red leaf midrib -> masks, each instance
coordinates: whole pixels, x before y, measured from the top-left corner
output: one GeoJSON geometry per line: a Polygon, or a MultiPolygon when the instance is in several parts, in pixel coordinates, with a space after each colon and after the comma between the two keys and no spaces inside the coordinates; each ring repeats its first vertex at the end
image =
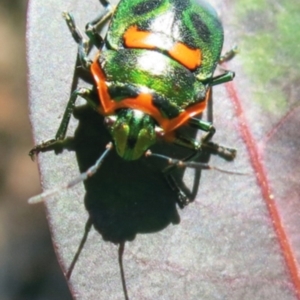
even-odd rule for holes
{"type": "Polygon", "coordinates": [[[254,139],[241,102],[241,99],[233,82],[226,83],[226,88],[232,102],[233,102],[238,120],[239,127],[241,136],[245,143],[249,153],[250,161],[254,170],[258,186],[259,186],[264,200],[267,206],[277,237],[279,243],[294,286],[297,298],[300,299],[300,272],[298,264],[280,216],[277,206],[277,202],[272,194],[266,170],[262,161],[260,152],[257,144],[254,139]]]}

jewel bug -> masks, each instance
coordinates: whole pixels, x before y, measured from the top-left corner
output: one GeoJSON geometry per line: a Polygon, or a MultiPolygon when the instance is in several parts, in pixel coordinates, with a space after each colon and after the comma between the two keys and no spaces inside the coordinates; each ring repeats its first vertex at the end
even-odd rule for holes
{"type": "Polygon", "coordinates": [[[213,168],[205,163],[193,162],[202,151],[208,151],[229,160],[234,158],[236,153],[234,149],[220,146],[211,142],[215,129],[212,123],[197,118],[205,109],[211,98],[212,87],[233,80],[234,72],[225,70],[221,75],[214,76],[215,69],[218,64],[235,54],[235,48],[221,57],[223,42],[223,30],[222,25],[215,11],[207,2],[200,0],[121,0],[115,8],[108,0],[99,0],[105,9],[92,21],[87,24],[85,30],[88,39],[84,39],[76,25],[73,16],[69,13],[62,14],[78,47],[78,54],[81,66],[93,79],[92,88],[77,88],[71,95],[55,138],[35,146],[29,153],[31,157],[41,152],[46,151],[65,139],[69,121],[77,98],[84,98],[91,107],[104,117],[104,121],[112,140],[94,166],[70,183],[32,198],[31,202],[38,202],[47,196],[64,188],[68,188],[81,181],[85,180],[96,172],[110,150],[114,149],[122,159],[129,161],[138,160],[143,154],[169,160],[170,166],[163,171],[172,189],[176,191],[178,196],[177,202],[181,208],[188,204],[190,200],[173,178],[172,171],[177,165],[201,169],[213,168]],[[159,154],[152,154],[149,149],[160,140],[190,149],[192,154],[183,161],[169,158],[159,154]],[[200,141],[180,133],[179,129],[184,126],[192,127],[205,132],[200,141]],[[109,22],[108,32],[104,38],[99,34],[99,29],[107,22],[109,22]],[[89,56],[91,48],[95,48],[99,51],[92,60],[89,56]]]}

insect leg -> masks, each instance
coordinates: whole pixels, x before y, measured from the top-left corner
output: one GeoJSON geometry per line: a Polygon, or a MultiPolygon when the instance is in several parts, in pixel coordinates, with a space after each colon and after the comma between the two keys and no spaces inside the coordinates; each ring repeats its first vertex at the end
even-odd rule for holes
{"type": "Polygon", "coordinates": [[[111,5],[109,1],[105,0],[100,0],[101,4],[103,5],[105,9],[93,20],[87,23],[85,28],[85,32],[89,38],[91,43],[99,49],[102,47],[104,41],[100,34],[99,33],[105,22],[110,19],[114,11],[115,7],[111,5]]]}
{"type": "Polygon", "coordinates": [[[94,99],[97,95],[94,91],[86,88],[77,88],[72,94],[69,100],[66,108],[61,122],[56,134],[55,138],[46,141],[36,146],[29,152],[29,156],[33,159],[35,155],[39,153],[39,152],[43,152],[54,149],[56,145],[60,144],[64,141],[66,134],[71,115],[73,111],[77,97],[79,96],[87,100],[88,103],[94,108],[96,108],[96,103],[94,99]]]}
{"type": "Polygon", "coordinates": [[[219,60],[219,64],[221,64],[230,60],[235,57],[235,56],[239,51],[238,46],[236,45],[233,47],[227,52],[222,55],[219,60]]]}
{"type": "MultiPolygon", "coordinates": [[[[194,199],[196,195],[198,190],[200,177],[201,175],[199,170],[195,170],[195,174],[194,183],[192,189],[188,188],[181,179],[175,179],[173,171],[177,169],[177,165],[171,165],[170,165],[163,169],[162,172],[171,189],[176,192],[177,196],[177,202],[180,208],[184,208],[186,206],[194,199]]],[[[188,161],[196,159],[200,155],[200,151],[196,151],[201,148],[199,144],[194,139],[183,136],[178,136],[174,138],[173,143],[192,150],[196,150],[192,154],[182,160],[183,161],[188,161]]]]}
{"type": "MultiPolygon", "coordinates": [[[[194,150],[194,153],[182,160],[183,164],[186,163],[195,161],[200,155],[204,155],[203,158],[205,157],[208,161],[210,154],[214,154],[219,156],[227,160],[233,160],[236,155],[236,150],[231,148],[225,147],[217,144],[210,141],[216,131],[212,123],[200,119],[194,118],[189,119],[189,125],[203,131],[208,132],[202,139],[200,144],[194,139],[183,135],[175,134],[173,138],[173,143],[189,149],[194,150]]],[[[201,175],[200,171],[202,167],[205,168],[206,164],[196,162],[199,168],[195,170],[195,178],[192,190],[186,188],[182,181],[178,182],[173,176],[172,171],[178,166],[174,164],[167,167],[163,170],[163,173],[172,190],[176,192],[178,196],[177,198],[177,202],[180,208],[182,208],[189,204],[195,197],[198,190],[200,177],[201,175]]]]}
{"type": "Polygon", "coordinates": [[[70,13],[66,12],[63,12],[63,18],[64,18],[71,33],[73,38],[78,45],[78,53],[81,64],[82,65],[84,69],[89,70],[92,62],[88,57],[88,53],[90,48],[90,41],[88,41],[84,40],[80,31],[76,25],[73,17],[70,13]]]}
{"type": "Polygon", "coordinates": [[[192,127],[207,132],[201,139],[201,143],[197,142],[194,138],[191,138],[187,136],[176,133],[174,135],[172,138],[172,143],[193,150],[197,153],[197,152],[201,152],[204,150],[212,154],[217,155],[227,160],[233,160],[237,154],[235,149],[219,145],[210,141],[215,133],[216,131],[214,127],[211,122],[204,121],[200,119],[195,118],[191,118],[188,123],[192,127]]]}
{"type": "Polygon", "coordinates": [[[235,73],[232,71],[227,70],[223,70],[224,72],[223,74],[216,76],[211,79],[210,80],[209,85],[212,86],[213,86],[225,83],[231,81],[232,81],[235,76],[235,73]]]}
{"type": "MultiPolygon", "coordinates": [[[[218,85],[224,83],[231,81],[232,81],[235,76],[235,73],[232,71],[223,69],[221,66],[220,68],[224,73],[220,75],[216,76],[209,80],[209,85],[212,86],[218,85]]],[[[238,53],[238,47],[236,46],[230,50],[220,57],[219,64],[221,64],[230,60],[238,53]]]]}
{"type": "MultiPolygon", "coordinates": [[[[209,122],[204,121],[200,119],[195,118],[191,118],[189,121],[189,125],[203,131],[206,131],[207,133],[201,140],[201,145],[198,144],[195,140],[191,140],[189,148],[191,148],[197,151],[203,151],[203,150],[208,152],[211,154],[217,155],[221,157],[226,160],[230,161],[234,159],[236,155],[236,150],[232,148],[226,147],[210,141],[216,131],[213,125],[209,122]]],[[[180,137],[181,141],[185,137],[180,137]]],[[[177,145],[179,143],[175,141],[177,145]]]]}
{"type": "Polygon", "coordinates": [[[188,205],[191,202],[188,196],[178,184],[178,183],[171,174],[167,174],[169,175],[165,175],[165,177],[171,189],[177,193],[177,197],[176,201],[178,205],[181,209],[188,205]]]}

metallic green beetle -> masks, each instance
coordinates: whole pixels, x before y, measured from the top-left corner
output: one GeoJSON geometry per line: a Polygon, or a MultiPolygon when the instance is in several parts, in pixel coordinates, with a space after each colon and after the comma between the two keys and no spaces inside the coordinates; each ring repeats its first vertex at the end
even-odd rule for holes
{"type": "MultiPolygon", "coordinates": [[[[86,26],[87,41],[83,38],[71,14],[65,12],[63,15],[72,34],[79,47],[79,57],[83,68],[94,78],[93,89],[78,88],[72,94],[55,138],[35,147],[30,153],[32,156],[40,151],[44,151],[58,142],[64,140],[70,118],[77,96],[83,97],[97,111],[103,116],[108,129],[111,134],[114,146],[119,156],[126,160],[137,160],[154,144],[160,139],[194,150],[197,155],[208,142],[216,131],[212,124],[196,118],[206,107],[211,95],[211,86],[233,80],[234,72],[226,71],[217,77],[212,76],[217,64],[234,54],[234,50],[221,57],[223,41],[223,30],[222,25],[215,11],[207,2],[200,0],[121,0],[117,6],[113,7],[108,0],[100,0],[106,10],[86,26]],[[192,138],[179,134],[178,129],[184,125],[195,127],[206,132],[200,143],[192,138]],[[110,23],[106,37],[102,38],[98,31],[108,19],[110,23]],[[87,56],[92,46],[100,50],[93,61],[87,56]]],[[[236,150],[215,146],[219,155],[233,158],[236,150]]],[[[185,197],[177,186],[179,198],[185,197]]],[[[207,166],[199,164],[200,169],[207,166]]],[[[90,171],[88,175],[95,173],[90,171]]]]}

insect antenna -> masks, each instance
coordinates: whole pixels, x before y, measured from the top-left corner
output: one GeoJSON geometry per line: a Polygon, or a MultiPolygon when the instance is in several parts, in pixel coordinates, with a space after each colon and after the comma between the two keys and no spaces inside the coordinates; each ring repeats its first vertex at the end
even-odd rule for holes
{"type": "Polygon", "coordinates": [[[29,198],[28,203],[31,204],[35,204],[41,202],[43,202],[46,198],[62,191],[73,187],[79,183],[84,181],[95,174],[100,167],[105,158],[113,147],[112,143],[110,141],[110,143],[106,145],[106,149],[99,158],[94,165],[90,167],[87,171],[82,173],[77,177],[66,183],[62,185],[46,191],[38,195],[29,198]]]}
{"type": "Polygon", "coordinates": [[[240,172],[236,172],[227,170],[213,166],[210,165],[206,163],[197,162],[193,161],[185,161],[172,158],[171,157],[156,153],[153,153],[149,150],[147,150],[145,154],[146,157],[150,157],[150,156],[159,158],[165,160],[171,165],[184,168],[186,167],[188,168],[204,170],[215,170],[224,173],[235,175],[248,175],[248,174],[240,172]]]}

